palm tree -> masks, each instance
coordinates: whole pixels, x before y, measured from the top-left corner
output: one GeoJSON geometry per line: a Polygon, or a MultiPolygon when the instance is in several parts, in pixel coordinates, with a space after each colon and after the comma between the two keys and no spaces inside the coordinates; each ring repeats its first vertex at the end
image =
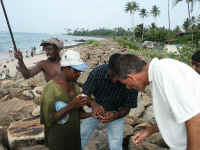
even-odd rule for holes
{"type": "Polygon", "coordinates": [[[148,11],[144,8],[142,9],[141,9],[139,14],[140,16],[143,20],[143,24],[142,33],[142,39],[143,41],[144,31],[144,17],[145,19],[148,15],[148,11]]]}
{"type": "MultiPolygon", "coordinates": [[[[153,5],[151,11],[151,13],[154,18],[156,20],[156,19],[160,14],[160,12],[159,7],[158,7],[155,5],[153,5]]],[[[154,36],[155,30],[154,28],[153,32],[153,36],[154,36]]],[[[155,22],[157,21],[154,21],[154,23],[155,22]]]]}
{"type": "Polygon", "coordinates": [[[158,7],[155,5],[153,5],[151,11],[152,16],[156,19],[160,14],[160,12],[159,7],[158,7]]]}
{"type": "Polygon", "coordinates": [[[185,32],[188,32],[191,26],[191,24],[192,24],[190,19],[188,18],[184,21],[183,26],[183,28],[185,32]]]}
{"type": "Polygon", "coordinates": [[[125,12],[130,13],[131,16],[132,14],[133,18],[133,35],[135,39],[134,28],[135,30],[134,23],[134,18],[135,12],[139,10],[139,5],[134,1],[130,2],[127,2],[125,6],[125,12]]]}
{"type": "Polygon", "coordinates": [[[181,2],[184,1],[187,3],[187,8],[188,6],[187,10],[188,8],[188,17],[190,20],[191,16],[191,12],[193,11],[193,7],[195,2],[199,2],[200,0],[175,0],[175,5],[176,5],[181,2]]]}

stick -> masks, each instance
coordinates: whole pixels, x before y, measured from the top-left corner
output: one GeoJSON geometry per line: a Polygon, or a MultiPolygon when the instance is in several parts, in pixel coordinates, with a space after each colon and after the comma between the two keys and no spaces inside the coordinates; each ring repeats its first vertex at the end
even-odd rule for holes
{"type": "Polygon", "coordinates": [[[0,0],[1,2],[2,7],[6,20],[8,27],[11,37],[13,45],[15,52],[17,51],[16,43],[15,42],[13,34],[11,29],[7,15],[3,2],[3,0],[0,0]]]}

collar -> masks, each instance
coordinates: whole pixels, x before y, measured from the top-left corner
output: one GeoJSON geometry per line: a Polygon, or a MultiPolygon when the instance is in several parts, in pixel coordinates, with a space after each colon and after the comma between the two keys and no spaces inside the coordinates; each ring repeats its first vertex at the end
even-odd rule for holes
{"type": "Polygon", "coordinates": [[[158,58],[153,58],[151,62],[149,64],[148,72],[148,76],[149,82],[151,82],[153,77],[153,75],[154,69],[153,71],[155,64],[156,64],[160,61],[159,60],[158,58]]]}
{"type": "Polygon", "coordinates": [[[110,79],[109,72],[108,74],[108,69],[107,67],[105,74],[105,79],[110,79]]]}

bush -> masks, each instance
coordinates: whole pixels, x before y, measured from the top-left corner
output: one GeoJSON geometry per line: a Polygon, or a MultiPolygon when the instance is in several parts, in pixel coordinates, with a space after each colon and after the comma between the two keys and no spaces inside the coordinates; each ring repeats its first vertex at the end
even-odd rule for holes
{"type": "Polygon", "coordinates": [[[130,49],[139,50],[140,48],[133,43],[126,40],[120,39],[119,38],[114,40],[118,42],[120,46],[124,47],[128,47],[130,49]]]}
{"type": "Polygon", "coordinates": [[[120,45],[124,47],[128,47],[130,52],[136,55],[143,56],[146,61],[148,62],[153,58],[155,57],[160,58],[170,58],[178,60],[190,65],[191,65],[191,58],[195,51],[195,49],[191,47],[186,47],[178,48],[178,52],[173,53],[173,52],[168,53],[168,52],[164,50],[162,51],[158,51],[151,49],[146,49],[140,48],[136,46],[132,43],[127,41],[118,39],[119,40],[116,40],[120,45]]]}
{"type": "Polygon", "coordinates": [[[101,44],[97,41],[93,40],[90,40],[85,43],[94,47],[97,47],[101,44]]]}

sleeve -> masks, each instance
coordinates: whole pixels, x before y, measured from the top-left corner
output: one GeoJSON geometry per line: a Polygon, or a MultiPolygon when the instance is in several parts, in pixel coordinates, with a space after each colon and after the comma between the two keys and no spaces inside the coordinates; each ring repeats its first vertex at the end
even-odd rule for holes
{"type": "Polygon", "coordinates": [[[56,114],[55,105],[55,92],[53,87],[49,87],[46,89],[45,90],[42,97],[43,97],[41,105],[42,113],[41,111],[43,118],[43,122],[44,122],[47,127],[48,125],[48,127],[55,123],[56,123],[55,114],[56,114]]]}
{"type": "Polygon", "coordinates": [[[83,88],[83,93],[89,96],[91,96],[94,92],[96,88],[96,82],[97,82],[95,78],[95,74],[92,72],[91,72],[88,77],[86,81],[83,85],[82,90],[83,88]]]}
{"type": "Polygon", "coordinates": [[[192,68],[184,69],[186,70],[180,69],[180,70],[175,67],[171,66],[172,67],[169,66],[165,68],[165,72],[163,69],[160,73],[162,77],[161,80],[163,81],[163,85],[161,87],[163,86],[163,96],[166,97],[170,107],[170,110],[174,117],[177,123],[182,123],[190,119],[199,113],[200,113],[200,96],[199,92],[200,88],[200,78],[196,76],[193,72],[193,70],[189,70],[192,68]]]}
{"type": "Polygon", "coordinates": [[[122,100],[123,100],[121,107],[132,108],[136,108],[137,106],[137,102],[138,92],[136,90],[132,89],[127,89],[125,90],[123,95],[125,95],[125,97],[122,96],[122,100]]]}

